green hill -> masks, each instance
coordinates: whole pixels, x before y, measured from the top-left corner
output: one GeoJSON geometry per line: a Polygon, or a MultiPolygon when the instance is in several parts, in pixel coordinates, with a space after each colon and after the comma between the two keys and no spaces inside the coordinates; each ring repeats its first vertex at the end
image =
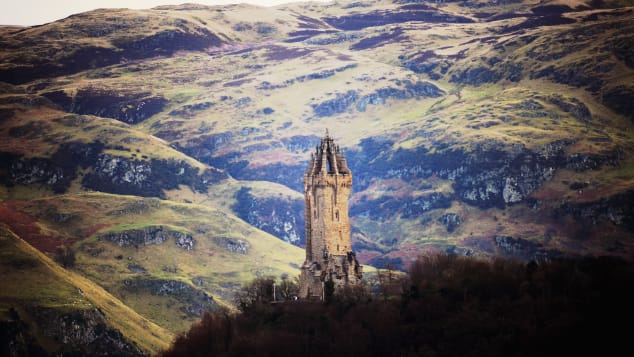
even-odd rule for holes
{"type": "Polygon", "coordinates": [[[0,243],[2,247],[0,265],[3,287],[0,297],[0,314],[2,321],[3,354],[20,355],[42,351],[50,353],[67,353],[102,354],[109,350],[119,351],[122,355],[137,355],[155,353],[166,348],[174,337],[171,333],[138,314],[102,288],[76,272],[63,269],[48,257],[32,247],[3,225],[0,229],[0,243]]]}

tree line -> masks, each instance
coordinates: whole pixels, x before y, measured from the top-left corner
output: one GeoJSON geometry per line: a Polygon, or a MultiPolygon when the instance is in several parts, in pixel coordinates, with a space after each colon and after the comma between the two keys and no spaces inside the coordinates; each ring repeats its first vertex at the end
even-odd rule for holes
{"type": "Polygon", "coordinates": [[[503,356],[567,355],[596,353],[606,355],[628,346],[633,313],[634,265],[629,261],[606,257],[526,263],[499,258],[488,261],[453,255],[420,256],[410,267],[408,274],[400,274],[391,270],[383,270],[374,278],[373,283],[335,291],[322,302],[309,302],[293,299],[297,282],[286,278],[286,290],[278,292],[278,282],[273,293],[274,278],[259,278],[244,286],[236,295],[237,314],[222,310],[208,313],[186,333],[179,336],[164,356],[480,356],[503,356]],[[271,303],[273,299],[287,303],[271,303]]]}

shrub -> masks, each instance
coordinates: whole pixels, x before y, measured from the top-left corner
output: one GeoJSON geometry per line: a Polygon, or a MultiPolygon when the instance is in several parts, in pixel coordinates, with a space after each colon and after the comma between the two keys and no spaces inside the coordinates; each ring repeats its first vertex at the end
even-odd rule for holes
{"type": "Polygon", "coordinates": [[[56,249],[55,253],[54,260],[65,268],[72,268],[75,266],[76,260],[75,252],[72,248],[65,246],[61,246],[56,249]]]}

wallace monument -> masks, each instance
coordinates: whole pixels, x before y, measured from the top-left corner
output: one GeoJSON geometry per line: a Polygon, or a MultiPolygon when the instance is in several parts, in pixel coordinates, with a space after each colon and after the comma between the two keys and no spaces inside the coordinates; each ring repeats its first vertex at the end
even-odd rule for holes
{"type": "Polygon", "coordinates": [[[336,289],[356,284],[362,280],[362,267],[358,262],[351,246],[351,232],[348,211],[348,205],[352,184],[352,174],[346,163],[346,159],[327,132],[311,157],[310,164],[304,176],[305,212],[306,230],[306,259],[301,269],[300,282],[300,297],[304,299],[324,299],[324,283],[332,281],[336,289]]]}

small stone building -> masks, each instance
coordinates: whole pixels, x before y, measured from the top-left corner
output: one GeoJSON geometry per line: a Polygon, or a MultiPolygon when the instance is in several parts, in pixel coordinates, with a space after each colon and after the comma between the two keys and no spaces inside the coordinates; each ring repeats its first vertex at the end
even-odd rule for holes
{"type": "Polygon", "coordinates": [[[351,232],[348,211],[348,205],[352,184],[352,174],[347,165],[345,158],[338,147],[327,133],[311,156],[310,164],[304,176],[305,214],[306,228],[306,260],[301,268],[300,283],[300,297],[306,299],[323,299],[324,293],[324,281],[333,280],[336,289],[351,284],[357,284],[362,278],[362,267],[358,262],[351,246],[351,232]]]}

